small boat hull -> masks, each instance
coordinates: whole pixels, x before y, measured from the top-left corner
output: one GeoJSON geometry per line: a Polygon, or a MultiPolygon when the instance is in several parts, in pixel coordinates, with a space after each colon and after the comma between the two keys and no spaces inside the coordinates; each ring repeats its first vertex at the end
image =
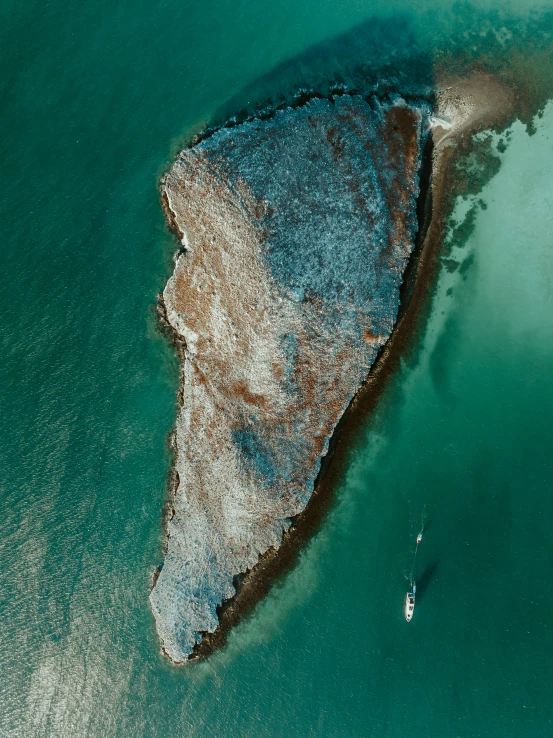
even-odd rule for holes
{"type": "Polygon", "coordinates": [[[409,592],[405,595],[404,604],[404,616],[406,621],[410,622],[413,616],[415,604],[415,592],[409,592]]]}

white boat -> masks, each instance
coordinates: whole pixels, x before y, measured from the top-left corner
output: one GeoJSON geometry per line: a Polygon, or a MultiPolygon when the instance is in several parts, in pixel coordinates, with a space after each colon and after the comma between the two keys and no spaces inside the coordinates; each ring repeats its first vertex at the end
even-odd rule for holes
{"type": "Polygon", "coordinates": [[[404,601],[404,616],[407,622],[410,622],[413,616],[415,606],[416,586],[414,579],[415,565],[418,548],[422,540],[424,531],[424,525],[416,539],[416,546],[414,554],[410,577],[411,585],[411,589],[406,593],[404,601]]]}
{"type": "Polygon", "coordinates": [[[410,622],[413,616],[415,604],[416,586],[413,582],[412,590],[408,591],[405,597],[404,606],[404,616],[407,622],[410,622]]]}

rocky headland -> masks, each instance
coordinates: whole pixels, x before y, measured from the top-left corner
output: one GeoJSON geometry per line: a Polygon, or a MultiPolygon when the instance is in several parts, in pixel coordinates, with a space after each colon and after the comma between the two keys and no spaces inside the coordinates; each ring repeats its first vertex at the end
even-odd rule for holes
{"type": "Polygon", "coordinates": [[[283,535],[308,503],[332,434],[394,328],[405,269],[414,246],[418,224],[416,211],[423,148],[430,128],[431,112],[426,102],[407,102],[399,97],[382,100],[346,94],[329,99],[313,99],[300,106],[276,111],[271,117],[221,129],[181,153],[161,184],[162,200],[169,225],[181,240],[173,274],[163,293],[164,315],[180,348],[183,364],[175,443],[175,485],[167,527],[166,560],[149,596],[163,650],[175,662],[184,662],[199,652],[203,638],[218,629],[220,604],[233,600],[239,578],[280,547],[283,535]]]}

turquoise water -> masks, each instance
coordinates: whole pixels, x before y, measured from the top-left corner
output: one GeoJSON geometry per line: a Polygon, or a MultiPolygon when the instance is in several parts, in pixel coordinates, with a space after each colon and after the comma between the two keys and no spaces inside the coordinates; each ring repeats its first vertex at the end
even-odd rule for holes
{"type": "MultiPolygon", "coordinates": [[[[550,438],[553,320],[551,226],[552,113],[549,108],[532,137],[516,123],[498,175],[484,189],[471,238],[452,255],[464,266],[440,276],[429,324],[387,391],[352,455],[335,507],[293,571],[231,637],[227,649],[203,664],[175,670],[159,654],[147,599],[152,571],[162,556],[161,512],[170,460],[166,440],[175,415],[176,361],[156,329],[153,305],[170,272],[173,243],[163,225],[156,182],[184,137],[228,107],[231,97],[253,104],[256,96],[277,97],[296,83],[315,83],[340,65],[347,78],[371,28],[387,29],[387,52],[401,31],[396,53],[412,59],[418,82],[431,81],[432,34],[462,46],[465,21],[474,34],[507,24],[483,3],[479,9],[395,2],[382,17],[375,7],[359,2],[280,2],[277,7],[246,2],[202,4],[88,3],[74,5],[2,2],[2,178],[0,462],[2,587],[0,593],[0,734],[13,737],[296,736],[400,736],[411,726],[424,736],[551,736],[551,630],[549,626],[553,457],[550,438]],[[429,525],[417,563],[420,599],[409,628],[400,615],[415,535],[425,508],[429,525]]],[[[536,28],[549,28],[537,15],[536,28]]]]}

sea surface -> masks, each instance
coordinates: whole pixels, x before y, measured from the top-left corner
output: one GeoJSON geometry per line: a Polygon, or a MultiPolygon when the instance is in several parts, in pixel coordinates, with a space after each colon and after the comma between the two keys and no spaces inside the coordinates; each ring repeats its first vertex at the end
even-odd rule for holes
{"type": "Polygon", "coordinates": [[[435,738],[532,738],[553,736],[553,590],[550,583],[553,554],[553,117],[540,49],[552,27],[548,3],[454,4],[441,1],[377,3],[343,0],[165,2],[1,0],[0,151],[2,166],[0,277],[0,736],[8,738],[398,738],[408,733],[435,738]],[[514,62],[541,100],[534,126],[515,121],[507,138],[494,137],[495,175],[455,207],[429,314],[351,452],[332,510],[294,568],[230,637],[228,647],[205,662],[177,669],[160,655],[148,599],[152,574],[163,553],[162,515],[170,457],[167,438],[175,419],[178,366],[171,349],[156,328],[155,302],[171,271],[174,242],[165,228],[157,193],[158,180],[187,136],[238,106],[270,100],[337,78],[375,85],[384,74],[397,88],[429,84],[443,51],[514,62]],[[423,522],[426,530],[416,561],[418,596],[414,620],[407,626],[401,612],[417,534],[423,522]]]}

